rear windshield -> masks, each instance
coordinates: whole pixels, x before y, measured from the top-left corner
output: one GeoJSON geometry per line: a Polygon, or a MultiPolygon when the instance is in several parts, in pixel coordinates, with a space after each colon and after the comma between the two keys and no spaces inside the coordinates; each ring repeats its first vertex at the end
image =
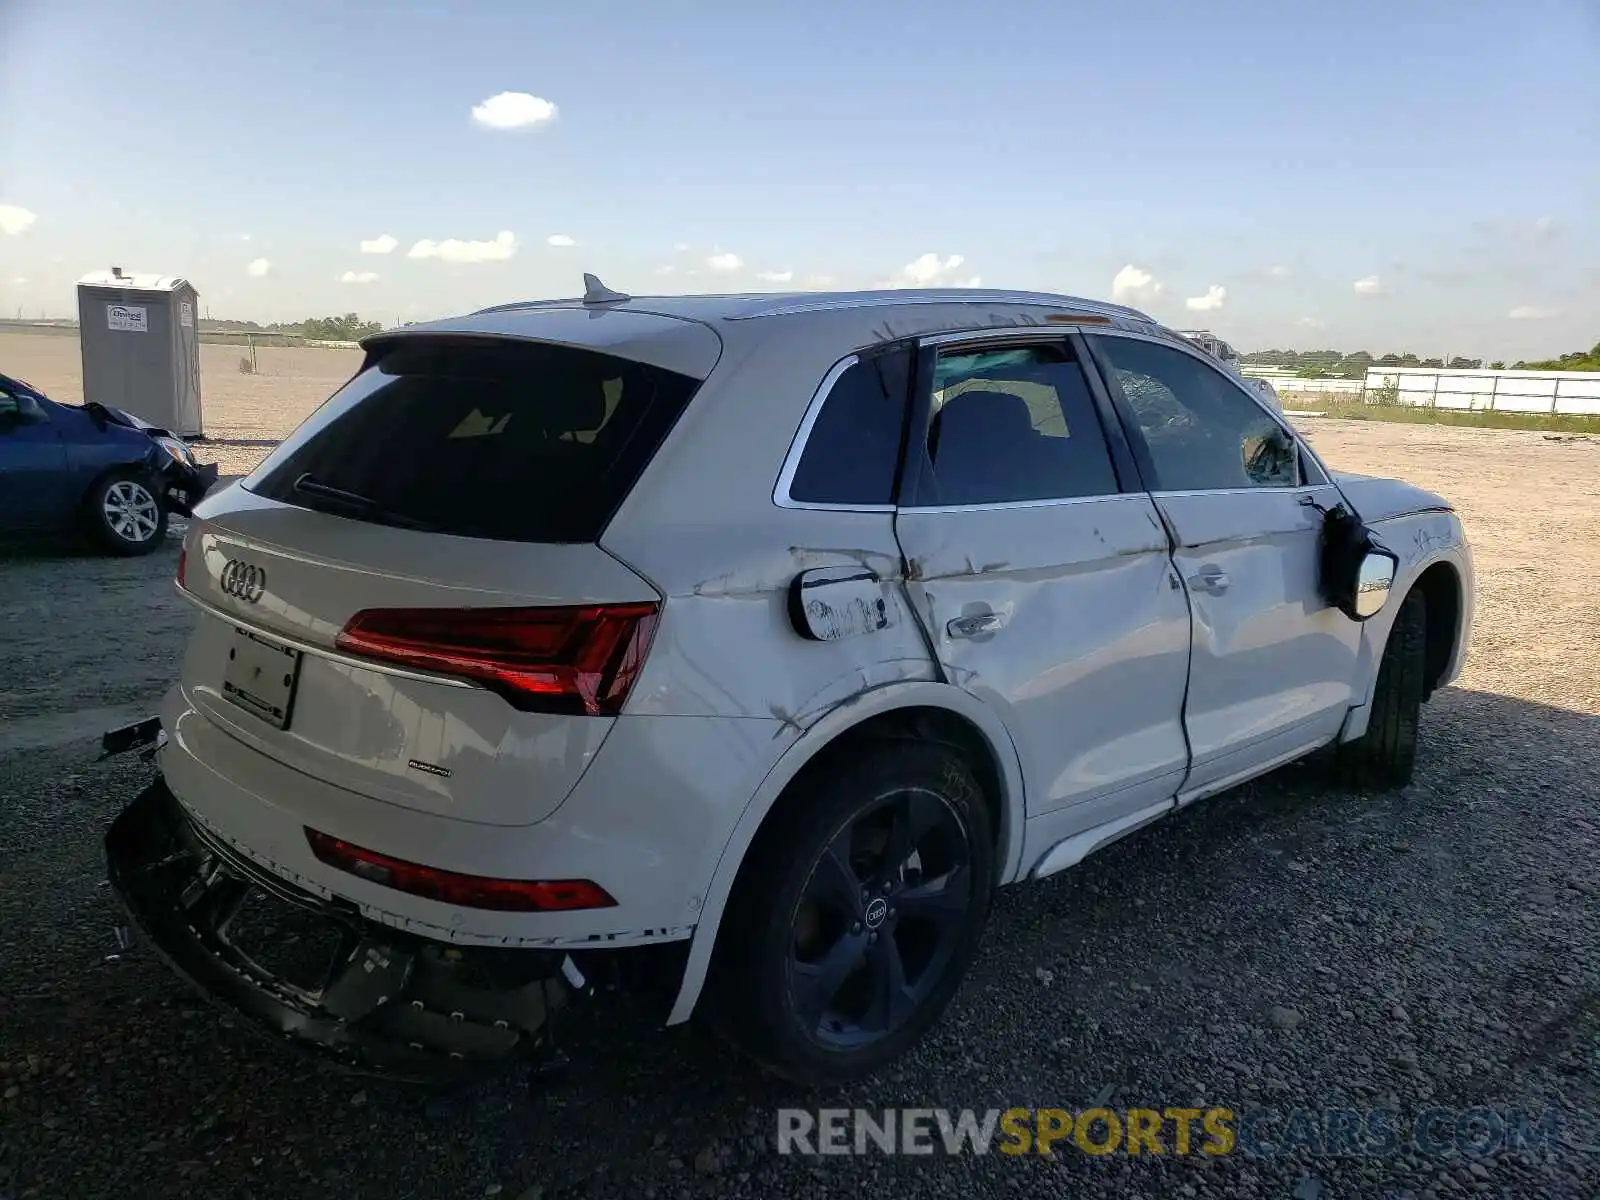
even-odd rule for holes
{"type": "Polygon", "coordinates": [[[596,541],[700,383],[690,377],[598,352],[549,344],[503,340],[418,338],[380,348],[366,366],[272,454],[244,486],[262,496],[355,519],[469,537],[526,542],[585,542],[596,541]]]}

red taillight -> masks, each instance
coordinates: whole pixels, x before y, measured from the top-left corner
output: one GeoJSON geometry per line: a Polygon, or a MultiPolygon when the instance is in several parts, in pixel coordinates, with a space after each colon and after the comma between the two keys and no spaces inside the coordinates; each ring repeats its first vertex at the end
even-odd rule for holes
{"type": "Polygon", "coordinates": [[[186,585],[186,547],[181,547],[177,566],[176,577],[177,586],[183,589],[186,585]]]}
{"type": "Polygon", "coordinates": [[[340,650],[366,658],[471,679],[495,691],[521,710],[586,715],[614,715],[621,709],[645,659],[659,612],[656,603],[628,604],[540,608],[372,609],[355,613],[335,640],[340,650]]]}
{"type": "Polygon", "coordinates": [[[456,906],[487,910],[525,912],[571,911],[614,907],[617,903],[602,887],[588,880],[533,881],[501,879],[453,873],[389,857],[306,827],[305,834],[315,856],[323,863],[385,887],[456,906]]]}

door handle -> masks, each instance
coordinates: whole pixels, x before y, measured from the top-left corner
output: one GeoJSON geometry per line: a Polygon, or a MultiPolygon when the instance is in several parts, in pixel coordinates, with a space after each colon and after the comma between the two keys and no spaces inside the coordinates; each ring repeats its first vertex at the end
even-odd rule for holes
{"type": "Polygon", "coordinates": [[[947,632],[950,637],[962,639],[977,637],[999,631],[1005,625],[1005,616],[1000,613],[993,612],[953,618],[947,625],[947,632]]]}
{"type": "Polygon", "coordinates": [[[1228,575],[1215,565],[1208,565],[1189,578],[1188,583],[1192,590],[1209,594],[1218,595],[1226,591],[1230,582],[1228,575]]]}

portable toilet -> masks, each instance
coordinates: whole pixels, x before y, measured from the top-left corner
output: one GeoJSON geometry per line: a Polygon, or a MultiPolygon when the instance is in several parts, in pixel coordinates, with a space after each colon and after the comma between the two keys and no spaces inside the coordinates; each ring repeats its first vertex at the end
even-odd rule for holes
{"type": "Polygon", "coordinates": [[[108,271],[90,273],[77,284],[84,399],[116,407],[188,440],[203,437],[199,352],[197,291],[186,279],[152,274],[125,274],[119,266],[108,271]]]}

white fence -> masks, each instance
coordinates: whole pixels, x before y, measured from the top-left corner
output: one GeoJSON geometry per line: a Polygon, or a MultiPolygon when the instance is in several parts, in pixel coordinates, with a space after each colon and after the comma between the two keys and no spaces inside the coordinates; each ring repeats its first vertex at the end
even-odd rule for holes
{"type": "Polygon", "coordinates": [[[1267,377],[1280,394],[1336,394],[1341,398],[1360,399],[1366,387],[1364,380],[1343,378],[1305,379],[1292,377],[1267,377]]]}
{"type": "Polygon", "coordinates": [[[1382,367],[1369,369],[1364,382],[1364,398],[1370,402],[1376,389],[1395,389],[1396,403],[1461,411],[1478,409],[1543,414],[1600,415],[1600,373],[1514,370],[1450,370],[1382,367]]]}

